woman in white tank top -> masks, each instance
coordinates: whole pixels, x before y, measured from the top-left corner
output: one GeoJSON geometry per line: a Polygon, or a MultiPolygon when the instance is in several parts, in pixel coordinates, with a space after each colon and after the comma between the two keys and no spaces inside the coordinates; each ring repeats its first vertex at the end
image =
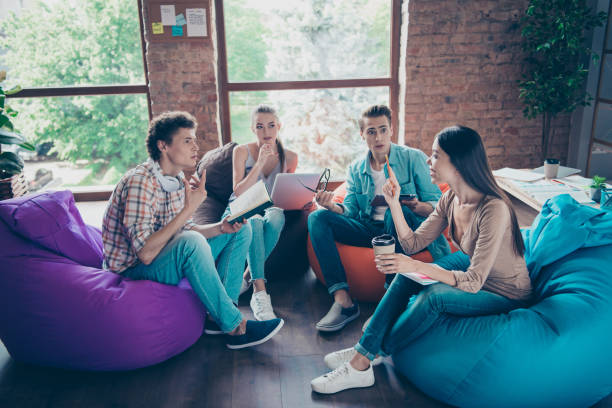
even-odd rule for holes
{"type": "MultiPolygon", "coordinates": [[[[281,124],[274,109],[265,105],[261,105],[253,111],[251,128],[256,137],[256,141],[237,146],[233,152],[233,182],[234,192],[230,198],[231,200],[243,193],[259,180],[263,181],[270,193],[277,174],[284,172],[294,173],[297,166],[297,154],[283,147],[278,137],[281,124]]],[[[248,266],[245,273],[241,291],[241,295],[252,283],[254,287],[250,305],[257,320],[268,320],[276,317],[273,311],[270,297],[266,290],[264,268],[265,261],[277,243],[284,224],[284,218],[283,209],[272,207],[266,210],[264,215],[251,217],[249,221],[253,232],[253,236],[247,257],[248,266]]]]}

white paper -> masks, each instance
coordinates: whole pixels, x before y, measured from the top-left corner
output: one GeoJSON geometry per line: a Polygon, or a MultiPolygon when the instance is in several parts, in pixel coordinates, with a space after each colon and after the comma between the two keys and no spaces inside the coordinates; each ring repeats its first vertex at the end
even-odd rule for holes
{"type": "Polygon", "coordinates": [[[525,171],[506,167],[498,170],[493,171],[493,175],[497,177],[507,178],[515,180],[524,181],[533,181],[541,179],[544,177],[543,174],[537,174],[530,171],[525,171]]]}
{"type": "Polygon", "coordinates": [[[233,201],[229,205],[231,215],[234,216],[239,215],[252,209],[270,200],[266,187],[262,180],[260,180],[244,192],[233,201]]]}
{"type": "Polygon", "coordinates": [[[424,275],[418,273],[404,272],[400,274],[422,285],[429,285],[439,282],[436,280],[434,280],[424,275]]]}
{"type": "Polygon", "coordinates": [[[204,8],[186,8],[187,32],[187,37],[204,37],[207,35],[207,31],[206,12],[204,8]]]}
{"type": "Polygon", "coordinates": [[[171,26],[172,26],[176,25],[175,6],[173,5],[161,5],[160,7],[161,11],[161,15],[162,25],[171,26]]]}

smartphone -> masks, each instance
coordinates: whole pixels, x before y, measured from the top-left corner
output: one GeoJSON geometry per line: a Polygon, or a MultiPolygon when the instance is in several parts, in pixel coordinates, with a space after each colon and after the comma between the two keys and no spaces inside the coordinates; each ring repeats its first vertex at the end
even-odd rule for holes
{"type": "Polygon", "coordinates": [[[399,201],[408,201],[416,199],[416,195],[414,194],[400,194],[399,199],[399,201]]]}

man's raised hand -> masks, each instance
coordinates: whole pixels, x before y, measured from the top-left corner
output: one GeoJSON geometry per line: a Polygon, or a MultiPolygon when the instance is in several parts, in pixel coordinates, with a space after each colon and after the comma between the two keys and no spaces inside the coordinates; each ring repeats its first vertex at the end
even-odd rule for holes
{"type": "Polygon", "coordinates": [[[194,174],[188,182],[184,177],[183,182],[185,186],[185,208],[191,213],[195,212],[198,207],[207,197],[207,193],[205,188],[206,176],[206,170],[204,170],[200,178],[197,177],[197,174],[194,174]]]}

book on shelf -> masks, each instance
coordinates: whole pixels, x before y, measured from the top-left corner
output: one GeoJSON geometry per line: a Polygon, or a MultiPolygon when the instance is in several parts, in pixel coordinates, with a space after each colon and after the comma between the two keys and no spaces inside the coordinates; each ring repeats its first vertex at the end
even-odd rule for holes
{"type": "Polygon", "coordinates": [[[228,221],[230,223],[240,222],[262,212],[267,208],[272,206],[273,203],[268,193],[265,184],[260,180],[240,195],[229,204],[230,214],[228,221]]]}

